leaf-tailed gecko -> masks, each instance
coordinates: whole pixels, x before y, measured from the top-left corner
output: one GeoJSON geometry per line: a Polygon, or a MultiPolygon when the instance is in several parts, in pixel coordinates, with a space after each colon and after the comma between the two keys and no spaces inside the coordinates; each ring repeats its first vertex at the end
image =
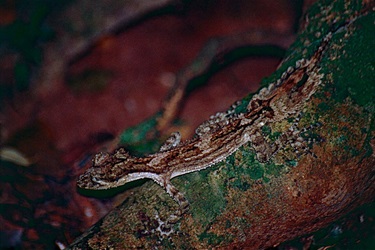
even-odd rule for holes
{"type": "Polygon", "coordinates": [[[179,212],[169,218],[167,224],[173,223],[178,220],[181,215],[188,210],[189,203],[182,193],[171,183],[171,179],[178,176],[205,169],[225,159],[239,149],[242,145],[250,143],[255,150],[259,161],[267,161],[278,149],[277,145],[266,145],[261,132],[262,127],[270,123],[280,121],[286,118],[297,116],[306,102],[316,91],[321,82],[322,76],[319,66],[323,53],[328,45],[332,35],[331,31],[323,38],[310,59],[302,59],[297,61],[294,67],[289,67],[276,82],[272,83],[266,88],[261,89],[258,93],[253,96],[247,106],[247,112],[235,114],[235,104],[226,112],[217,114],[199,126],[193,139],[180,142],[180,133],[174,133],[161,148],[159,152],[143,157],[131,156],[125,149],[121,148],[112,153],[99,153],[95,155],[92,167],[79,177],[77,184],[80,188],[97,190],[114,188],[135,180],[147,178],[153,180],[163,188],[179,205],[179,212]]]}

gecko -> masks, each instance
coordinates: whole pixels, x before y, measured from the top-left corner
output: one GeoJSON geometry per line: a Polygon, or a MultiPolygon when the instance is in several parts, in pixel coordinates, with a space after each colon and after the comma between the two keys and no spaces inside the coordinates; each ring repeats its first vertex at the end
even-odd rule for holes
{"type": "Polygon", "coordinates": [[[111,153],[100,152],[95,155],[93,159],[92,167],[80,176],[77,182],[78,188],[98,190],[114,188],[139,179],[151,179],[161,186],[179,205],[179,210],[168,219],[165,226],[175,223],[189,208],[189,202],[181,192],[170,182],[172,178],[208,168],[222,161],[235,152],[242,146],[248,143],[256,150],[258,161],[267,162],[270,158],[279,148],[277,144],[270,144],[266,143],[261,132],[263,126],[275,122],[298,115],[307,101],[317,91],[323,76],[320,72],[319,64],[332,36],[330,31],[321,41],[309,59],[301,59],[296,62],[294,67],[289,67],[277,81],[260,90],[257,94],[253,95],[247,106],[247,110],[242,113],[235,113],[237,102],[227,111],[218,113],[202,124],[196,129],[194,138],[182,142],[178,132],[172,134],[161,147],[158,152],[142,157],[136,157],[129,154],[124,148],[120,148],[111,153]]]}

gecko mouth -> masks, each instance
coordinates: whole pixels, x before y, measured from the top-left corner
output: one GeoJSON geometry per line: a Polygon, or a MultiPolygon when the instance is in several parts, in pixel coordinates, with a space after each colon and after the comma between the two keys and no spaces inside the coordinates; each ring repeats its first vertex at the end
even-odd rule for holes
{"type": "Polygon", "coordinates": [[[77,183],[77,185],[78,187],[83,189],[87,189],[91,188],[95,186],[93,182],[92,181],[90,174],[88,174],[87,172],[79,176],[77,183]]]}
{"type": "Polygon", "coordinates": [[[77,186],[80,188],[85,189],[90,189],[95,188],[97,189],[101,187],[102,185],[95,177],[92,172],[92,169],[88,169],[84,174],[80,175],[77,182],[77,186]]]}

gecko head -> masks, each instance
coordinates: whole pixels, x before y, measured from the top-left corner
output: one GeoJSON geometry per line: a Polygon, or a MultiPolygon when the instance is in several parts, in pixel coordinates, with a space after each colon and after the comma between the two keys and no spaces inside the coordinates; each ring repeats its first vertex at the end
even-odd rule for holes
{"type": "Polygon", "coordinates": [[[100,185],[94,181],[93,177],[94,171],[90,168],[81,175],[79,177],[77,181],[77,186],[82,189],[96,189],[101,186],[100,185]]]}
{"type": "MultiPolygon", "coordinates": [[[[79,188],[86,189],[107,189],[114,185],[118,183],[119,176],[120,176],[127,172],[121,167],[119,163],[126,163],[131,158],[129,154],[122,147],[112,154],[106,153],[101,152],[96,154],[93,158],[92,163],[92,167],[88,169],[78,178],[77,185],[79,188]]],[[[126,178],[123,178],[122,182],[126,182],[126,178]]]]}
{"type": "Polygon", "coordinates": [[[96,180],[105,179],[106,174],[107,170],[106,170],[111,162],[111,155],[107,153],[100,152],[95,155],[92,160],[92,166],[85,171],[82,175],[80,175],[77,181],[77,185],[79,188],[86,189],[101,189],[102,184],[96,180]]]}

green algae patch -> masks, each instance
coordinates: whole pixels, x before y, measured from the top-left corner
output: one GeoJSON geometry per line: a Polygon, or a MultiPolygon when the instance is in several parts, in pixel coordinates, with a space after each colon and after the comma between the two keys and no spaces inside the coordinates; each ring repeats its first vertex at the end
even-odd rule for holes
{"type": "Polygon", "coordinates": [[[372,106],[373,108],[375,97],[375,86],[374,82],[375,60],[375,54],[372,52],[375,46],[374,38],[375,30],[374,21],[375,23],[375,13],[370,13],[367,15],[360,18],[351,26],[349,30],[338,33],[334,38],[332,42],[335,43],[342,43],[342,48],[339,50],[330,50],[330,58],[333,62],[330,66],[322,70],[329,74],[332,72],[332,79],[335,85],[335,88],[332,92],[332,97],[338,102],[342,102],[349,97],[354,101],[354,103],[364,107],[372,106]]]}
{"type": "Polygon", "coordinates": [[[205,232],[201,234],[198,237],[200,241],[206,241],[208,245],[218,245],[218,244],[223,242],[224,238],[223,236],[219,236],[213,233],[209,233],[205,232]]]}
{"type": "Polygon", "coordinates": [[[357,19],[345,29],[340,30],[333,35],[330,47],[322,61],[321,72],[325,75],[323,81],[325,83],[322,88],[315,96],[320,102],[317,106],[316,116],[324,125],[319,134],[326,142],[331,147],[338,147],[346,153],[335,156],[339,159],[344,160],[348,157],[355,157],[359,155],[363,157],[369,157],[372,153],[372,148],[370,144],[371,132],[374,128],[373,116],[375,108],[375,85],[373,79],[375,68],[375,54],[369,52],[373,50],[375,43],[372,36],[375,32],[375,13],[372,12],[357,19]],[[357,143],[362,140],[364,143],[357,143]],[[332,119],[336,120],[333,124],[332,119]]]}
{"type": "Polygon", "coordinates": [[[237,153],[227,158],[227,167],[222,170],[228,178],[229,181],[227,182],[228,186],[233,188],[238,189],[245,191],[251,188],[255,181],[260,180],[267,182],[272,178],[279,176],[282,171],[281,170],[285,167],[281,164],[276,164],[271,160],[268,162],[263,163],[259,162],[254,151],[248,146],[244,146],[239,149],[237,153]]]}
{"type": "Polygon", "coordinates": [[[220,171],[221,162],[220,163],[207,169],[181,176],[172,180],[172,182],[177,188],[183,192],[191,205],[189,211],[196,222],[200,224],[203,229],[218,216],[226,207],[225,176],[220,171]]]}
{"type": "Polygon", "coordinates": [[[264,170],[263,168],[259,166],[256,166],[252,168],[249,171],[249,177],[254,180],[256,180],[262,178],[264,174],[264,170]]]}

